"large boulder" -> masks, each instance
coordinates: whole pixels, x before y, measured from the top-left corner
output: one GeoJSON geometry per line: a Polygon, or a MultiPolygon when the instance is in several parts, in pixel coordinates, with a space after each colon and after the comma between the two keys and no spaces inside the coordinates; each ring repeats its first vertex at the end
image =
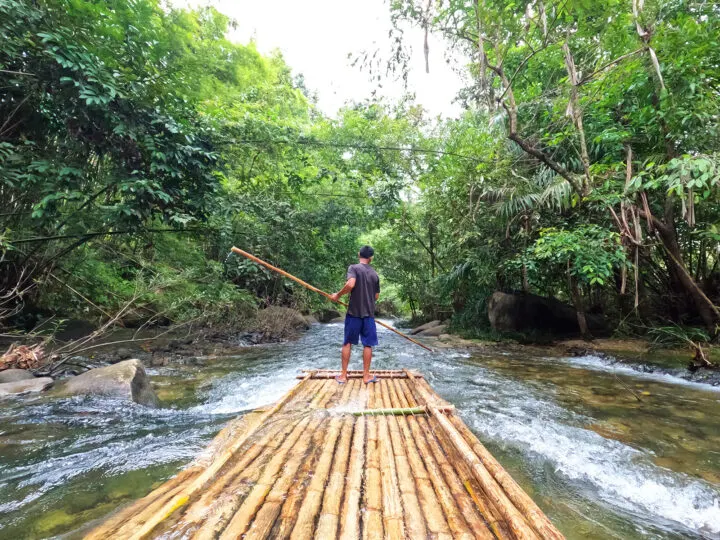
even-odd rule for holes
{"type": "Polygon", "coordinates": [[[434,320],[419,326],[410,331],[410,335],[415,335],[420,333],[433,327],[434,327],[438,326],[442,324],[440,320],[434,320]]]}
{"type": "Polygon", "coordinates": [[[416,334],[421,337],[437,337],[443,334],[446,334],[447,330],[447,325],[436,325],[426,329],[416,334]]]}
{"type": "Polygon", "coordinates": [[[37,378],[33,377],[31,379],[17,380],[17,381],[1,383],[0,386],[0,396],[22,394],[34,392],[39,392],[46,389],[54,383],[53,379],[49,377],[41,377],[37,378]]]}
{"type": "Polygon", "coordinates": [[[93,369],[59,383],[52,393],[59,396],[88,395],[100,395],[128,399],[145,406],[154,407],[158,405],[158,399],[151,386],[141,360],[131,359],[110,366],[93,369]]]}
{"type": "Polygon", "coordinates": [[[310,324],[299,311],[290,308],[278,306],[271,306],[258,312],[255,321],[250,331],[262,334],[262,342],[269,342],[280,341],[296,337],[300,332],[310,328],[310,324]]]}
{"type": "Polygon", "coordinates": [[[329,323],[335,324],[344,323],[345,319],[345,317],[344,316],[340,316],[330,320],[329,323]]]}
{"type": "Polygon", "coordinates": [[[317,312],[313,315],[321,322],[324,323],[328,323],[342,315],[338,310],[332,308],[328,308],[317,312]]]}
{"type": "Polygon", "coordinates": [[[31,379],[35,378],[33,374],[27,370],[11,368],[0,372],[0,384],[5,383],[14,382],[31,379]]]}
{"type": "MultiPolygon", "coordinates": [[[[488,303],[488,316],[493,329],[504,332],[540,333],[558,337],[580,336],[580,332],[575,308],[552,297],[544,297],[528,293],[505,293],[500,291],[493,293],[488,303]]],[[[602,334],[608,331],[602,316],[586,314],[586,318],[590,332],[594,334],[602,334]]]]}

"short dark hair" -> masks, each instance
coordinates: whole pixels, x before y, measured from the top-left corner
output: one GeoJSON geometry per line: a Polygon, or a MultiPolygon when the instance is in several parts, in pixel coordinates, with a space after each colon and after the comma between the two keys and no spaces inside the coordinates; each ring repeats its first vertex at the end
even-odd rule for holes
{"type": "Polygon", "coordinates": [[[359,253],[359,257],[362,258],[368,259],[374,256],[374,250],[371,246],[365,245],[360,249],[359,253]]]}

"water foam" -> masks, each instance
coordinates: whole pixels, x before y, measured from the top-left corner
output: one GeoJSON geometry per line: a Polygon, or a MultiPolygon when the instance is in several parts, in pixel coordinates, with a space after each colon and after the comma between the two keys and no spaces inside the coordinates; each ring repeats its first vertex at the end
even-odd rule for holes
{"type": "Polygon", "coordinates": [[[479,403],[464,415],[472,428],[486,437],[516,447],[550,462],[558,473],[580,486],[594,486],[597,497],[607,505],[621,508],[625,512],[647,520],[649,515],[654,516],[653,521],[673,521],[693,530],[717,535],[720,531],[720,489],[708,483],[660,467],[651,462],[649,454],[581,427],[590,420],[580,415],[572,413],[547,400],[535,396],[533,390],[515,381],[503,380],[492,373],[475,379],[476,389],[472,393],[479,403]]]}
{"type": "MultiPolygon", "coordinates": [[[[720,392],[720,386],[688,380],[678,375],[671,372],[645,371],[633,367],[613,359],[603,358],[593,355],[586,355],[582,356],[561,358],[560,361],[571,366],[580,367],[598,371],[627,375],[638,379],[651,380],[664,383],[694,387],[699,389],[720,392]]],[[[549,361],[557,361],[557,359],[546,359],[549,361]]]]}

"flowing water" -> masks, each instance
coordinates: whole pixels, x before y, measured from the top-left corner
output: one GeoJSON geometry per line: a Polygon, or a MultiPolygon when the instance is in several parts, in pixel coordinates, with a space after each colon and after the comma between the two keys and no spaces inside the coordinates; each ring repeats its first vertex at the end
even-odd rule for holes
{"type": "MultiPolygon", "coordinates": [[[[431,354],[382,329],[374,366],[381,369],[406,367],[422,371],[438,393],[455,404],[464,420],[569,538],[720,538],[720,389],[667,376],[647,374],[620,367],[596,357],[544,358],[530,352],[484,354],[447,350],[431,354]]],[[[3,401],[0,413],[0,539],[78,536],[82,528],[129,501],[142,496],[174,474],[199,453],[226,421],[245,411],[275,401],[291,388],[300,369],[337,367],[339,360],[340,325],[315,326],[298,342],[252,348],[239,356],[206,361],[204,366],[177,366],[148,370],[165,408],[154,409],[97,398],[50,399],[37,397],[3,401]]],[[[360,363],[357,350],[353,357],[353,367],[360,363]]]]}

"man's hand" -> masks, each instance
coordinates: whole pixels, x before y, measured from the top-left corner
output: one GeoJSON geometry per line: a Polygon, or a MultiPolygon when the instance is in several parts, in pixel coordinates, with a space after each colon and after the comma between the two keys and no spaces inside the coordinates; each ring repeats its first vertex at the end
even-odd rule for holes
{"type": "Polygon", "coordinates": [[[336,303],[339,302],[340,296],[340,292],[332,294],[329,296],[330,300],[331,300],[336,303]]]}

